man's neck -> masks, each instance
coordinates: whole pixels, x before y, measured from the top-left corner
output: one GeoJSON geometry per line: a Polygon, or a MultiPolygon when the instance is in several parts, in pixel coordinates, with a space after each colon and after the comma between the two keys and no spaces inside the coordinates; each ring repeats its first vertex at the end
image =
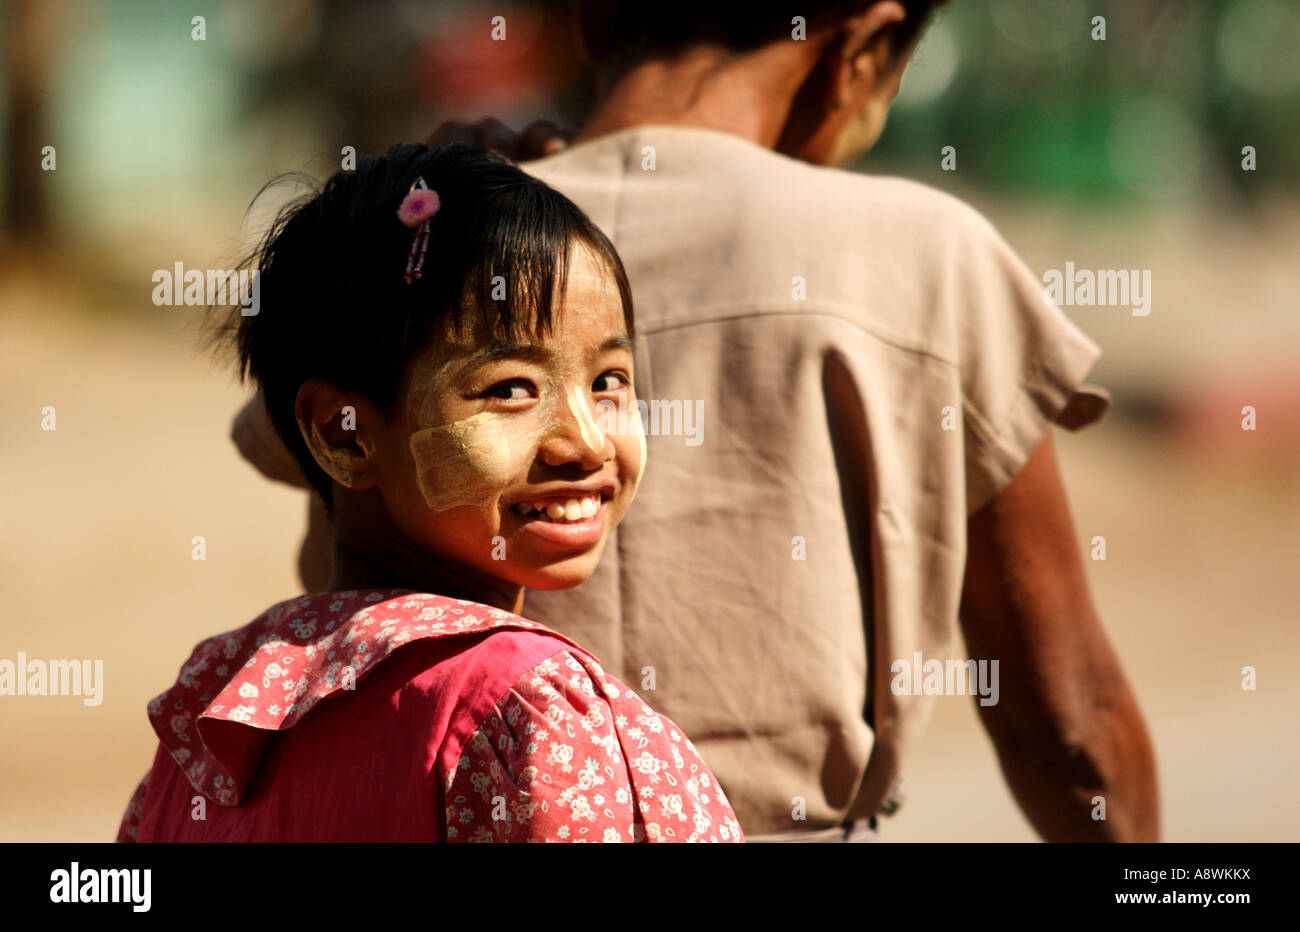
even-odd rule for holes
{"type": "Polygon", "coordinates": [[[798,56],[778,45],[740,56],[705,47],[694,49],[672,60],[656,59],[637,64],[624,73],[603,97],[573,141],[579,143],[638,126],[659,125],[697,127],[732,134],[768,148],[776,147],[795,97],[806,76],[806,67],[798,56]]]}

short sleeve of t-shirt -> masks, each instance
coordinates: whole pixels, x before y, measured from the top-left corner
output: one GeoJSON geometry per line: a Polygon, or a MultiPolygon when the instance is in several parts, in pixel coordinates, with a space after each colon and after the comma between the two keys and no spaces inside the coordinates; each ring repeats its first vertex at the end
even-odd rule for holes
{"type": "Polygon", "coordinates": [[[1027,462],[1053,423],[1074,431],[1101,418],[1110,407],[1107,391],[1083,381],[1100,355],[1100,348],[1045,297],[1044,287],[983,215],[962,205],[961,234],[953,239],[954,254],[946,258],[954,271],[946,285],[954,312],[965,430],[968,514],[977,510],[997,496],[1027,462]]]}

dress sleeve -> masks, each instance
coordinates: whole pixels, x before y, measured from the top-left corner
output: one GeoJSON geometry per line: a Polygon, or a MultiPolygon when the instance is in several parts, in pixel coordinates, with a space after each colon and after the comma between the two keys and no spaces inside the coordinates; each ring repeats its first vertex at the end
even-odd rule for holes
{"type": "Polygon", "coordinates": [[[116,843],[135,843],[137,839],[138,828],[143,809],[143,805],[149,777],[147,772],[136,788],[127,806],[115,840],[116,843]]]}
{"type": "Polygon", "coordinates": [[[564,649],[528,672],[504,695],[465,744],[455,768],[446,776],[446,833],[448,842],[670,842],[744,841],[742,833],[727,799],[693,746],[672,722],[652,711],[632,691],[604,673],[592,659],[564,649]]]}

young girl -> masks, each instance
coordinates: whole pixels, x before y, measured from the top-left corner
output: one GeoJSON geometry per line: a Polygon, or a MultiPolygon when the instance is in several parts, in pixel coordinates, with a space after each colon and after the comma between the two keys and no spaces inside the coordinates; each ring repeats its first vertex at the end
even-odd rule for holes
{"type": "Polygon", "coordinates": [[[597,419],[598,406],[632,392],[632,302],[623,267],[609,240],[565,197],[502,159],[472,148],[405,145],[330,178],[319,195],[285,209],[251,262],[260,270],[261,310],[233,327],[242,373],[257,380],[277,431],[331,509],[334,544],[332,591],[281,601],[244,627],[199,643],[173,687],[150,703],[149,716],[160,742],[151,770],[133,795],[118,841],[743,841],[726,796],[688,739],[568,638],[519,616],[524,590],[575,587],[590,574],[634,495],[646,458],[643,432],[606,433],[597,419]]]}

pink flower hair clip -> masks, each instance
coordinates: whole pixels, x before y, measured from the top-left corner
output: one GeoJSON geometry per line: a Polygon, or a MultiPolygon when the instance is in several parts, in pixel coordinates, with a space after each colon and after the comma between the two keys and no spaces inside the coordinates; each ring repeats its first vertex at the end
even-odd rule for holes
{"type": "Polygon", "coordinates": [[[430,236],[429,221],[440,209],[440,198],[436,191],[429,189],[423,178],[419,177],[412,185],[410,190],[403,200],[397,212],[398,219],[407,227],[418,228],[413,240],[404,275],[404,281],[408,284],[420,278],[430,236]]]}

